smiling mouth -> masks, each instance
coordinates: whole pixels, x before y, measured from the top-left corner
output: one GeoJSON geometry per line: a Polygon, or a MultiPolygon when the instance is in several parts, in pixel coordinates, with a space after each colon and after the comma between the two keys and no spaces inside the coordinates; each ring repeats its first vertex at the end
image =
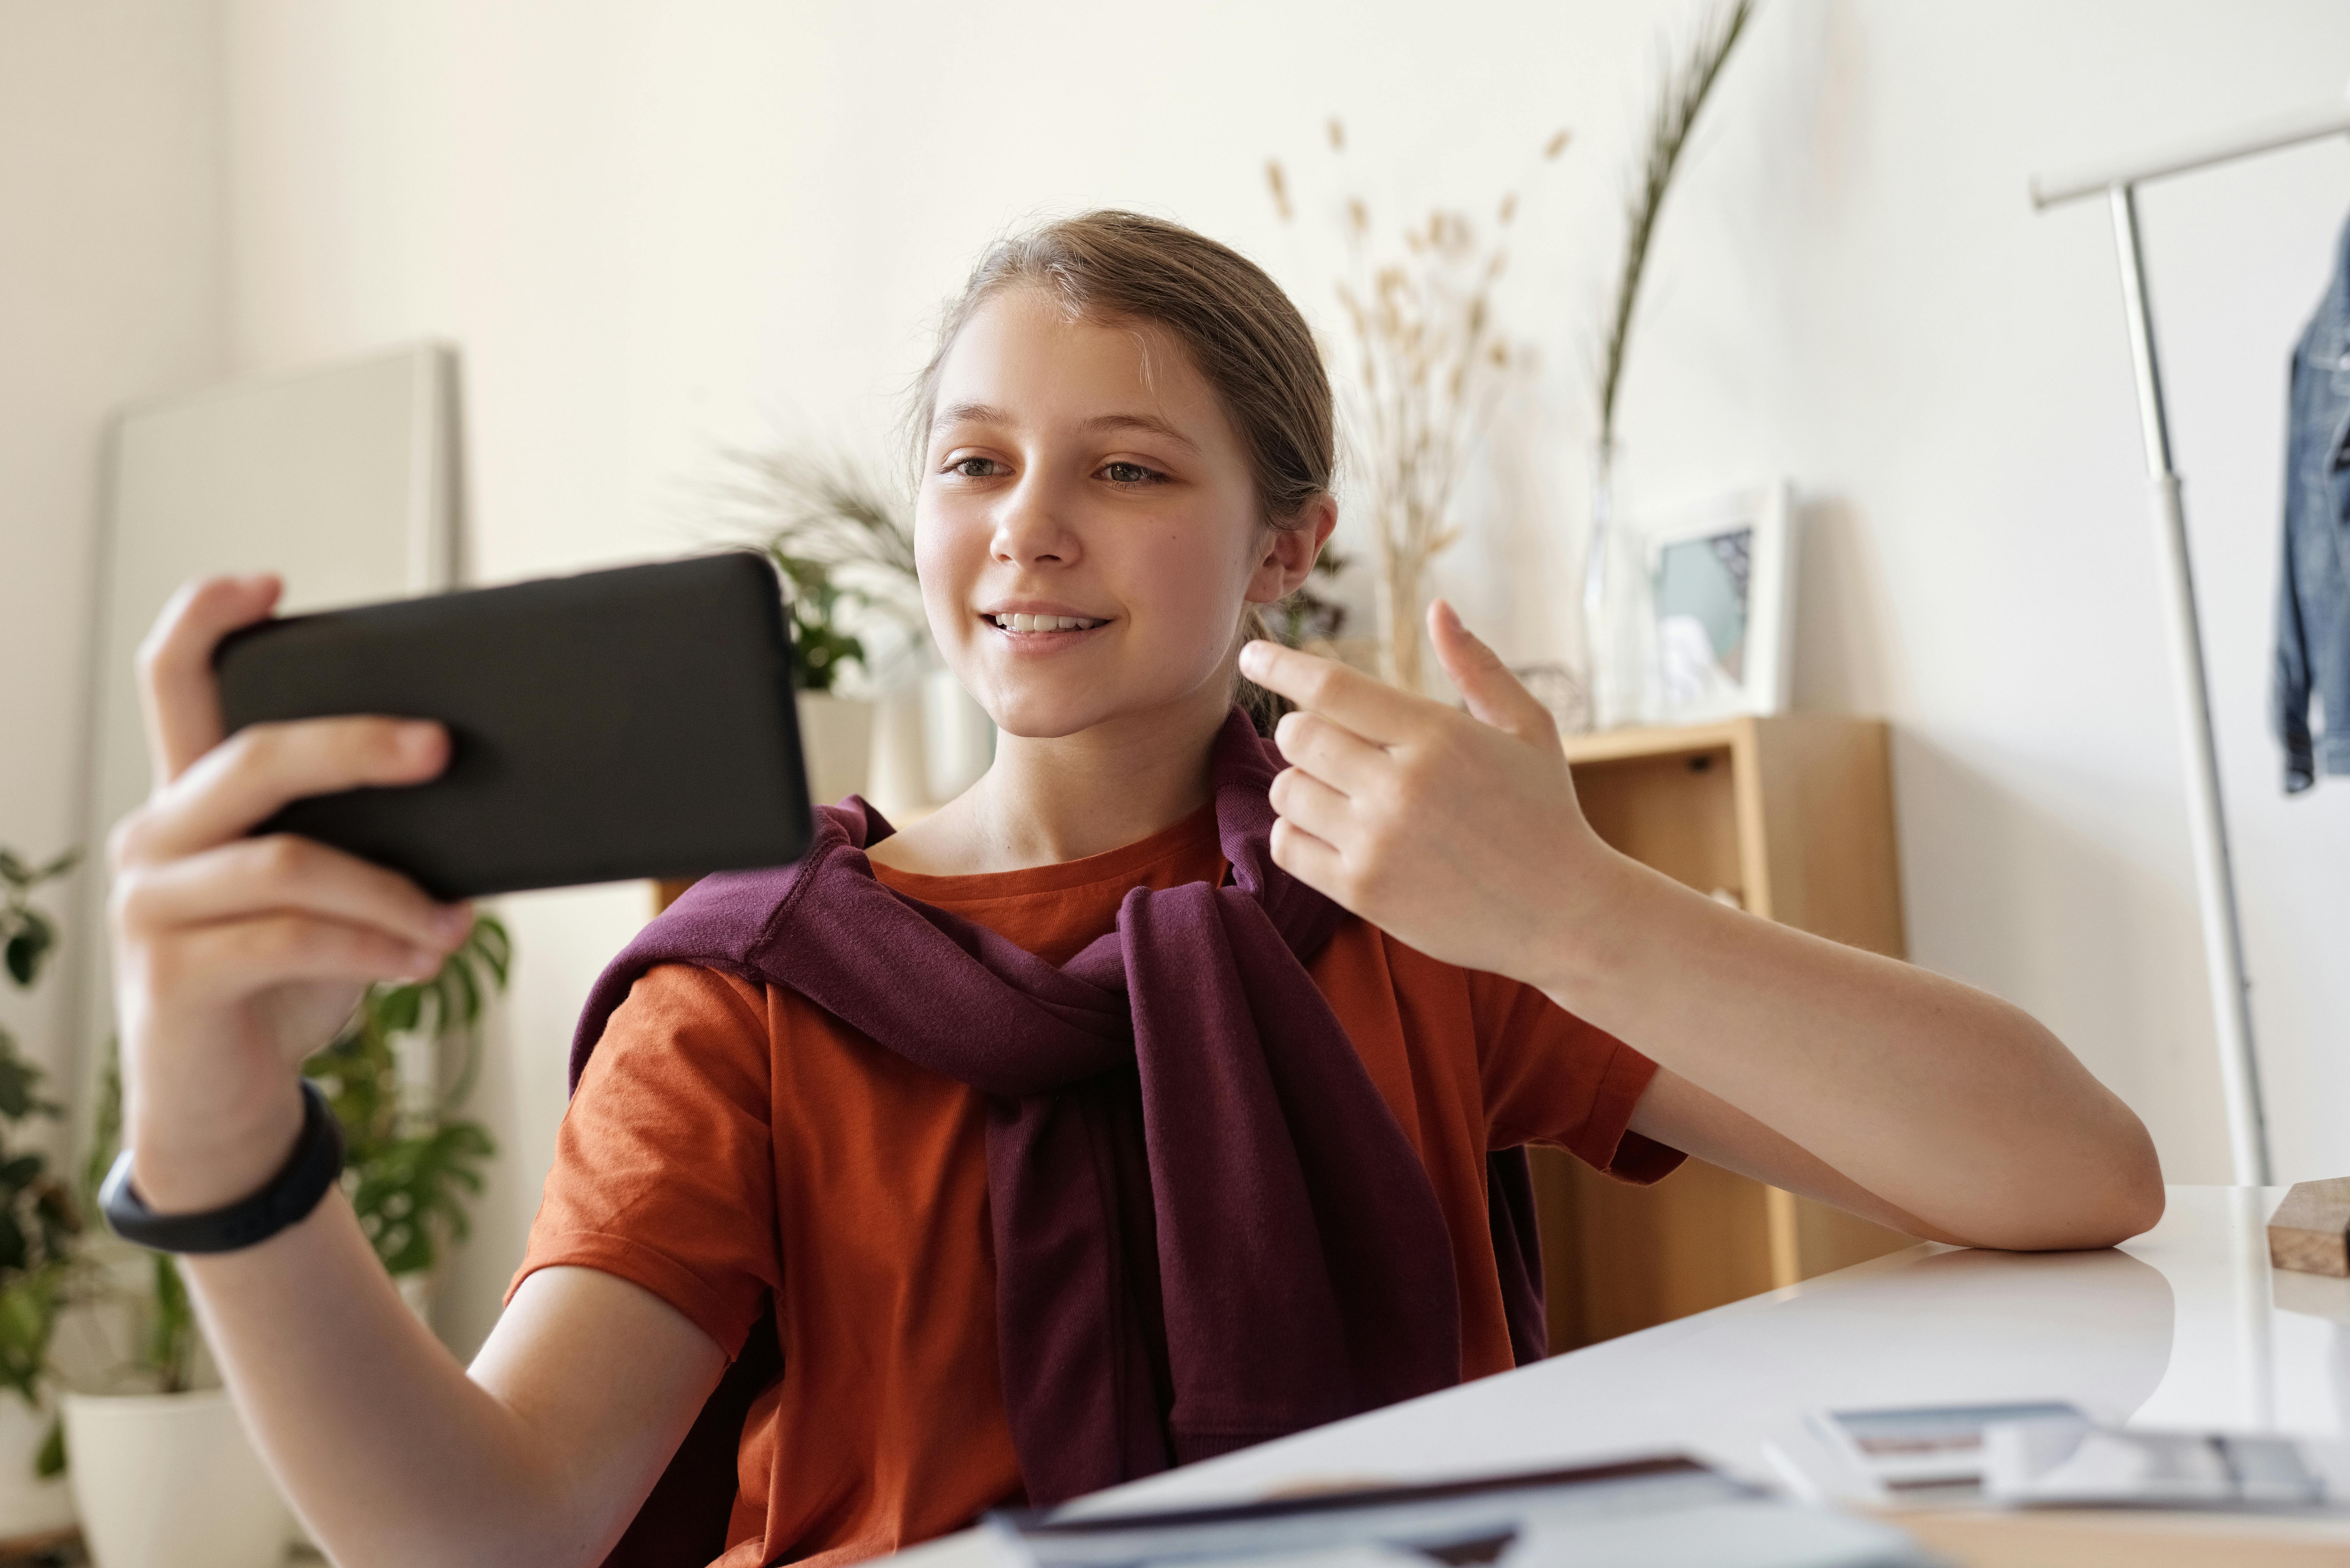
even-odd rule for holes
{"type": "Polygon", "coordinates": [[[1108,624],[1106,618],[1016,613],[982,617],[1002,630],[1019,633],[1058,633],[1088,630],[1108,624]]]}

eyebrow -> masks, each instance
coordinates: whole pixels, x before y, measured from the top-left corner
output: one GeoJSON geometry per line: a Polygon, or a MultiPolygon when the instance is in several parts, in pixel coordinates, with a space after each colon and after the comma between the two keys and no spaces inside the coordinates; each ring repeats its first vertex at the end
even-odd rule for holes
{"type": "Polygon", "coordinates": [[[1089,433],[1098,433],[1119,430],[1137,430],[1162,436],[1197,452],[1196,443],[1170,422],[1152,415],[1135,413],[1114,413],[1098,416],[1087,421],[1082,428],[1089,433]]]}
{"type": "MultiPolygon", "coordinates": [[[[1136,430],[1162,436],[1196,453],[1198,445],[1176,426],[1156,416],[1139,412],[1118,412],[1099,415],[1084,422],[1080,429],[1088,433],[1102,433],[1120,430],[1136,430]]],[[[951,425],[965,422],[1011,424],[1018,422],[1007,411],[996,406],[979,402],[963,402],[941,410],[931,425],[932,434],[951,425]]]]}
{"type": "Polygon", "coordinates": [[[939,411],[931,427],[933,433],[951,425],[962,422],[1003,423],[1014,422],[1005,411],[993,405],[977,402],[965,402],[951,406],[939,411]]]}

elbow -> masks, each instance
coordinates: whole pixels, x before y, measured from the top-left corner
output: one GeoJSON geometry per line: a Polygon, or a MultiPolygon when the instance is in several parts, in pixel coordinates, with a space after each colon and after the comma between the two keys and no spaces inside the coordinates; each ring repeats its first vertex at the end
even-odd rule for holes
{"type": "Polygon", "coordinates": [[[2158,1167],[2149,1150],[2142,1167],[2116,1179],[2097,1202],[2085,1205],[2082,1212],[2074,1218],[2073,1234],[2068,1238],[2036,1250],[2089,1250],[2114,1247],[2151,1230],[2161,1220],[2168,1201],[2158,1167]]]}
{"type": "Polygon", "coordinates": [[[1980,1170],[1985,1180],[1962,1185],[1969,1197],[1938,1224],[1914,1229],[1932,1240],[1993,1251],[2089,1251],[2116,1246],[2156,1227],[2165,1213],[2167,1197],[2158,1156],[2143,1123],[2117,1099],[2108,1100],[2109,1114],[2037,1146],[2038,1158],[2013,1158],[1980,1170]]]}
{"type": "Polygon", "coordinates": [[[2097,1250],[2115,1246],[2154,1229],[2166,1212],[2167,1196],[2158,1158],[2150,1137],[2136,1116],[2117,1104],[2118,1118],[2106,1137],[2091,1141],[2069,1180],[2035,1186],[2035,1196],[2005,1239],[1979,1243],[2011,1251],[2097,1250]],[[2070,1201],[2052,1202],[2050,1193],[2069,1191],[2070,1201]]]}
{"type": "Polygon", "coordinates": [[[2152,1230],[2161,1220],[2167,1208],[2167,1195],[2158,1159],[2151,1139],[2134,1115],[2130,1118],[2136,1147],[2116,1178],[2110,1206],[2112,1213],[2103,1238],[2093,1244],[2110,1247],[2152,1230]]]}
{"type": "Polygon", "coordinates": [[[2112,1127],[2100,1143],[2097,1164],[2106,1179],[2087,1184],[2095,1198],[2081,1219],[2087,1239],[2079,1244],[2085,1247],[2110,1247],[2150,1231],[2160,1221],[2168,1202],[2159,1159],[2152,1139],[2138,1116],[2116,1100],[2112,1127]]]}
{"type": "Polygon", "coordinates": [[[2117,1096],[2081,1070],[2085,1091],[2042,1136],[2032,1184],[2038,1197],[2040,1236],[2019,1251],[2092,1250],[2114,1247],[2155,1228],[2168,1205],[2163,1175],[2155,1143],[2141,1118],[2117,1096]],[[2051,1200],[2058,1192],[2067,1195],[2064,1201],[2051,1200]]]}

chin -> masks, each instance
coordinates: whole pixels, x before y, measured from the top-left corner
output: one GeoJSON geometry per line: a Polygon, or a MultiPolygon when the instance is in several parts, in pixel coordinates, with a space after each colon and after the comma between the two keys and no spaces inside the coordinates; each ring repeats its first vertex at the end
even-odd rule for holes
{"type": "Polygon", "coordinates": [[[1098,696],[1088,699],[1066,698],[1055,694],[1024,692],[1008,694],[993,693],[982,704],[1001,732],[1023,739],[1057,739],[1076,734],[1132,711],[1118,703],[1103,701],[1098,696]]]}
{"type": "Polygon", "coordinates": [[[983,689],[980,702],[1002,732],[1023,739],[1040,740],[1066,738],[1116,721],[1161,714],[1171,717],[1200,692],[1200,687],[1140,692],[1104,691],[1099,684],[1084,685],[1073,690],[1059,681],[1015,682],[1003,680],[983,689]]]}

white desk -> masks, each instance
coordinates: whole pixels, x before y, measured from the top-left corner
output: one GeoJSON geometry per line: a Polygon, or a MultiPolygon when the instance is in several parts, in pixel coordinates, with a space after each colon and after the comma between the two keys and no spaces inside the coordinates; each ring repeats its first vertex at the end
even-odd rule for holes
{"type": "MultiPolygon", "coordinates": [[[[1819,1450],[1804,1415],[1815,1408],[2058,1398],[2134,1426],[2278,1431],[2339,1439],[2350,1432],[2350,1282],[2273,1272],[2267,1263],[2264,1222],[2283,1189],[2173,1187],[2161,1225],[2115,1251],[2033,1255],[1973,1251],[1924,1244],[1874,1262],[1398,1406],[1097,1494],[1078,1506],[1118,1511],[1229,1500],[1331,1479],[1428,1479],[1567,1465],[1625,1453],[1685,1449],[1750,1479],[1783,1486],[1788,1458],[1802,1465],[1819,1450]]],[[[930,1568],[959,1568],[993,1555],[968,1533],[916,1550],[930,1568]]],[[[2342,1542],[2340,1561],[2350,1562],[2350,1526],[2303,1522],[2284,1533],[2342,1542]]]]}

